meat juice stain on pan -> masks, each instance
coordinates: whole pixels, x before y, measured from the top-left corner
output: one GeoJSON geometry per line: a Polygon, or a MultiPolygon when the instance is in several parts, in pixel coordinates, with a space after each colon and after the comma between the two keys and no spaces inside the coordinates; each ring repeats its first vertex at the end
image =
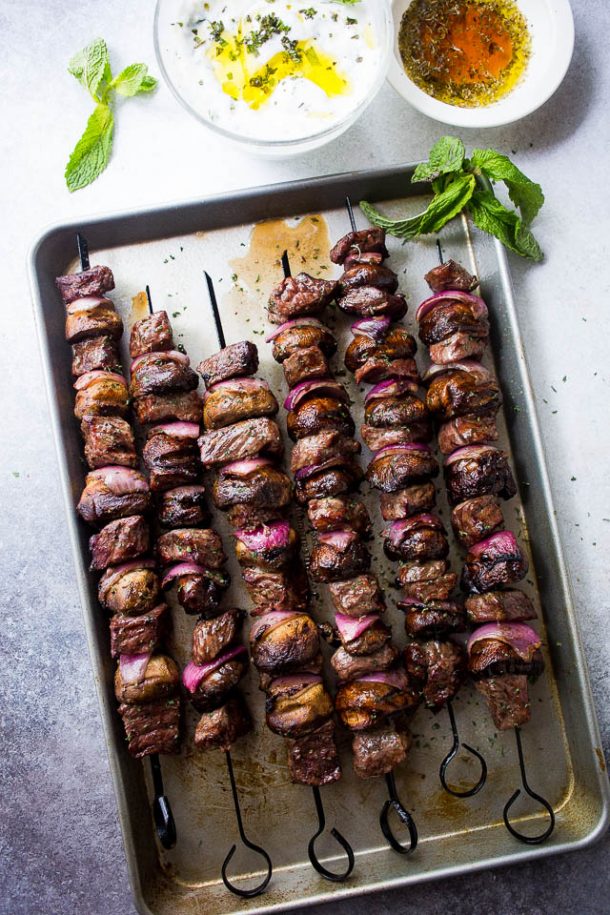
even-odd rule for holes
{"type": "Polygon", "coordinates": [[[269,291],[279,280],[282,254],[286,249],[296,272],[306,267],[315,277],[328,271],[330,264],[328,253],[331,247],[327,221],[321,214],[308,214],[295,222],[281,219],[259,222],[252,227],[245,255],[230,260],[229,265],[232,271],[233,288],[223,296],[223,306],[234,311],[243,311],[246,306],[250,311],[253,304],[258,304],[260,311],[253,310],[253,315],[260,316],[261,328],[265,326],[266,318],[264,309],[269,291]]]}
{"type": "MultiPolygon", "coordinates": [[[[464,820],[468,818],[469,812],[462,799],[453,796],[441,789],[427,796],[424,808],[426,816],[431,817],[441,816],[444,822],[451,821],[455,824],[463,823],[464,820]]],[[[458,782],[455,787],[459,787],[469,788],[471,783],[465,783],[463,786],[458,782]]]]}

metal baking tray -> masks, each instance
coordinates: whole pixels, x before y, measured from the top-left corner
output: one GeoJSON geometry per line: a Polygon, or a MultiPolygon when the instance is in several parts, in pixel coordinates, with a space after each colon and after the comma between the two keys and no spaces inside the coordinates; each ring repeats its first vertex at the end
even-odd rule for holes
{"type": "MultiPolygon", "coordinates": [[[[482,699],[467,685],[454,702],[462,738],[484,752],[490,770],[487,785],[474,799],[458,800],[441,791],[437,767],[451,745],[447,714],[419,710],[413,725],[414,744],[408,762],[397,771],[398,792],[417,820],[421,842],[413,857],[403,858],[388,849],[378,827],[378,813],[386,794],[383,780],[359,781],[352,775],[347,737],[341,741],[344,780],[323,790],[328,822],[343,831],[356,850],[356,867],[348,883],[337,885],[323,881],[309,866],[305,847],[316,826],[310,790],[288,783],[283,742],[265,729],[254,672],[243,682],[256,722],[255,732],[235,745],[233,756],[248,834],[270,850],[275,874],[265,895],[248,901],[231,896],[220,881],[220,864],[237,834],[222,754],[194,754],[189,738],[180,757],[162,759],[165,782],[177,821],[178,843],[170,853],[157,847],[149,809],[149,769],[128,756],[114,699],[107,623],[96,600],[95,578],[88,573],[87,531],[73,513],[85,477],[79,432],[72,411],[68,347],[64,340],[64,310],[54,289],[54,277],[75,267],[75,230],[81,230],[89,240],[93,263],[109,263],[118,284],[113,296],[128,328],[135,317],[130,299],[149,282],[157,308],[166,307],[193,363],[218,348],[201,271],[210,271],[217,285],[227,342],[249,337],[259,344],[262,371],[279,396],[284,382],[265,342],[265,293],[281,276],[279,257],[287,246],[294,267],[329,275],[328,243],[348,231],[345,196],[382,202],[388,212],[417,211],[425,202],[426,187],[410,184],[413,166],[407,166],[339,175],[231,193],[198,201],[52,226],[35,242],[30,258],[31,283],[76,569],[131,880],[137,906],[142,913],[193,915],[276,911],[540,857],[586,846],[601,836],[608,823],[608,785],[570,586],[557,530],[541,440],[505,254],[499,243],[470,232],[466,221],[455,221],[441,233],[445,254],[461,260],[479,275],[492,318],[492,350],[505,399],[501,445],[511,451],[520,494],[504,508],[522,542],[529,542],[532,561],[527,587],[541,609],[547,667],[532,691],[533,717],[523,734],[530,784],[552,802],[558,819],[554,835],[543,846],[524,846],[510,837],[501,821],[503,804],[520,784],[513,733],[497,734],[482,699]]],[[[404,246],[390,239],[391,261],[412,306],[404,322],[413,330],[414,305],[426,294],[422,275],[437,262],[434,238],[404,246]]],[[[173,607],[175,631],[172,651],[181,663],[186,659],[192,620],[173,607]]],[[[519,810],[526,828],[544,829],[541,811],[525,804],[519,810]]],[[[390,598],[388,615],[397,642],[405,642],[401,615],[390,598]]],[[[390,589],[390,564],[383,557],[376,537],[374,567],[390,589]]],[[[234,584],[226,604],[244,601],[238,567],[230,560],[234,584]]],[[[348,325],[340,314],[334,320],[343,351],[348,325]]],[[[320,595],[313,609],[317,618],[326,619],[330,612],[320,595]]],[[[248,859],[237,857],[235,874],[249,874],[248,859]]],[[[225,524],[217,518],[229,555],[232,551],[225,524]]],[[[361,393],[351,386],[356,414],[361,408],[361,393]]],[[[376,497],[368,498],[380,531],[376,497]]]]}

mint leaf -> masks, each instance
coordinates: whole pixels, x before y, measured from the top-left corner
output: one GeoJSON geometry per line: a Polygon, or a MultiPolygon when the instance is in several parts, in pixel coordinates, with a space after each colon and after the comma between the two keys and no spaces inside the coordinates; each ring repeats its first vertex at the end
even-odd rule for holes
{"type": "Polygon", "coordinates": [[[444,136],[431,148],[428,161],[417,166],[412,177],[412,182],[425,181],[433,181],[441,175],[462,171],[465,155],[464,144],[458,137],[444,136]]]}
{"type": "Polygon", "coordinates": [[[74,148],[65,170],[65,177],[68,189],[72,192],[88,185],[105,169],[108,163],[112,146],[114,119],[111,109],[106,104],[99,104],[94,110],[88,121],[86,129],[74,148]]]}
{"type": "Polygon", "coordinates": [[[364,200],[359,206],[372,223],[383,228],[390,234],[405,240],[438,231],[450,220],[464,210],[469,212],[475,224],[483,231],[496,237],[508,248],[518,254],[536,261],[543,260],[543,254],[529,226],[545,200],[541,187],[526,176],[506,156],[491,149],[474,151],[471,158],[467,160],[464,144],[458,137],[444,136],[435,143],[430,152],[428,161],[417,166],[412,177],[413,182],[425,181],[430,183],[433,194],[432,200],[424,211],[416,216],[405,219],[389,219],[364,200]],[[505,183],[511,200],[518,209],[514,210],[505,207],[495,196],[494,192],[482,188],[477,178],[483,174],[493,182],[501,181],[505,183]]]}
{"type": "Polygon", "coordinates": [[[484,173],[493,181],[503,181],[507,187],[510,199],[520,209],[523,220],[528,224],[534,219],[544,202],[544,196],[541,186],[530,179],[514,165],[508,157],[491,149],[475,149],[472,154],[471,165],[474,169],[478,169],[484,173]]]}
{"type": "Polygon", "coordinates": [[[143,80],[140,86],[139,93],[137,94],[147,93],[152,91],[157,88],[158,83],[157,79],[151,75],[146,75],[143,80]]]}
{"type": "Polygon", "coordinates": [[[103,39],[98,38],[71,58],[67,69],[89,92],[96,103],[96,107],[89,119],[87,126],[70,157],[64,174],[69,191],[75,191],[91,183],[107,166],[112,148],[114,125],[114,117],[110,106],[114,94],[128,97],[151,92],[157,87],[157,80],[149,74],[147,65],[140,63],[131,64],[113,79],[107,46],[103,39]]]}
{"type": "Polygon", "coordinates": [[[543,253],[538,243],[526,224],[515,212],[508,209],[489,191],[477,188],[468,204],[468,209],[475,224],[481,230],[493,235],[501,241],[507,248],[520,255],[539,262],[543,259],[543,253]]]}
{"type": "Polygon", "coordinates": [[[111,74],[108,50],[105,42],[102,38],[97,38],[73,57],[68,64],[68,70],[92,96],[98,102],[102,100],[99,90],[104,82],[110,82],[111,74]]]}
{"type": "Polygon", "coordinates": [[[114,78],[110,84],[110,88],[116,90],[116,92],[125,97],[131,97],[142,92],[148,92],[153,90],[157,84],[157,80],[152,77],[148,74],[148,68],[146,64],[135,63],[125,68],[118,76],[114,78]]]}
{"type": "Polygon", "coordinates": [[[365,201],[360,202],[360,207],[366,217],[374,224],[383,228],[391,235],[407,240],[423,234],[427,234],[439,231],[448,221],[462,211],[471,198],[476,186],[475,176],[464,174],[455,177],[444,191],[435,195],[426,210],[417,216],[402,220],[392,220],[385,217],[370,204],[365,201]]]}

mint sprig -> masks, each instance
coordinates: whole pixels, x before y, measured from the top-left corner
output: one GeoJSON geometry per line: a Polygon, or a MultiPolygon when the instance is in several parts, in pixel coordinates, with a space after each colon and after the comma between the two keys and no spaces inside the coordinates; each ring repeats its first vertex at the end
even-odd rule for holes
{"type": "Polygon", "coordinates": [[[68,189],[72,192],[86,186],[96,179],[107,166],[111,155],[114,131],[114,117],[112,106],[115,96],[131,97],[152,92],[157,87],[157,80],[148,73],[148,66],[140,63],[131,64],[113,79],[107,45],[103,39],[97,38],[73,57],[68,64],[68,70],[89,93],[96,106],[88,121],[86,128],[70,156],[65,171],[65,178],[68,189]]]}
{"type": "Polygon", "coordinates": [[[369,203],[364,201],[360,204],[362,211],[372,223],[384,228],[390,234],[405,240],[439,231],[448,221],[463,211],[469,213],[475,225],[483,231],[496,237],[513,252],[538,262],[543,259],[543,253],[529,227],[545,200],[541,187],[520,171],[508,157],[492,149],[475,149],[468,160],[463,142],[458,137],[444,136],[431,148],[428,161],[417,166],[412,177],[412,182],[429,182],[434,192],[432,200],[424,212],[414,217],[400,220],[388,219],[369,203]],[[490,191],[480,186],[476,179],[484,174],[493,185],[497,182],[503,182],[516,209],[510,210],[490,191]]]}

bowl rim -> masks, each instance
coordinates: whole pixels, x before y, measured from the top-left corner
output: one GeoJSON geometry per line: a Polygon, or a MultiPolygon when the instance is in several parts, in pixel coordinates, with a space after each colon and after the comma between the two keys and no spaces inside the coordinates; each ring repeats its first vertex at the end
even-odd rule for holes
{"type": "Polygon", "coordinates": [[[153,24],[153,39],[155,55],[163,80],[179,103],[204,126],[216,133],[240,145],[271,150],[277,150],[297,148],[315,141],[319,146],[334,138],[337,131],[341,132],[357,120],[377,96],[388,78],[388,71],[393,60],[395,39],[392,6],[392,0],[373,0],[379,2],[386,30],[385,45],[382,49],[382,59],[379,71],[370,91],[360,104],[347,115],[324,130],[291,139],[268,140],[244,135],[220,126],[200,113],[183,97],[171,78],[165,65],[160,45],[160,19],[161,7],[165,0],[156,0],[153,24]]]}
{"type": "MultiPolygon", "coordinates": [[[[398,36],[395,29],[391,60],[388,73],[388,82],[401,97],[414,108],[433,120],[453,126],[469,128],[483,128],[498,127],[513,123],[531,114],[547,102],[563,82],[573,55],[575,36],[574,20],[570,0],[548,0],[549,12],[557,28],[558,41],[546,81],[540,82],[540,91],[523,96],[523,103],[516,112],[504,112],[493,104],[470,108],[451,105],[434,98],[423,91],[409,78],[399,61],[396,50],[398,36]]],[[[392,0],[392,13],[397,3],[402,0],[392,0]]]]}

